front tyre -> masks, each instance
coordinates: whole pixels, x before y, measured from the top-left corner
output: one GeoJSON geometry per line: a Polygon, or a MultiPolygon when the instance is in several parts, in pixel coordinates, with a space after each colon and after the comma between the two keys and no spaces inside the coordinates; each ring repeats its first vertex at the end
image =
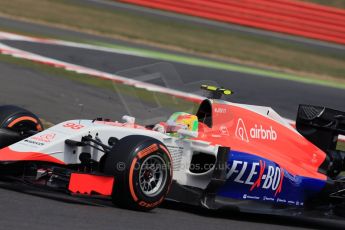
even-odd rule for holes
{"type": "Polygon", "coordinates": [[[137,135],[125,137],[118,142],[111,152],[106,156],[103,170],[105,174],[115,175],[115,180],[112,197],[113,202],[117,205],[124,208],[147,211],[156,207],[162,203],[168,192],[172,181],[172,171],[170,154],[164,144],[157,140],[149,137],[137,135]]]}

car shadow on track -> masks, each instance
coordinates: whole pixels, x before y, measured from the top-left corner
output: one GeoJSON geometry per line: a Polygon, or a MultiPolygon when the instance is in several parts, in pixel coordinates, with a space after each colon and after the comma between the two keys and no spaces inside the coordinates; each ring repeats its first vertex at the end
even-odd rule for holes
{"type": "MultiPolygon", "coordinates": [[[[216,218],[235,221],[268,224],[277,226],[283,226],[300,227],[314,229],[345,229],[345,221],[321,218],[320,219],[299,217],[282,216],[263,214],[244,213],[231,210],[208,210],[204,208],[189,205],[166,200],[158,209],[174,210],[173,211],[183,212],[200,216],[207,218],[216,218]]],[[[108,207],[114,207],[110,199],[88,198],[81,196],[72,196],[65,193],[39,188],[34,188],[31,186],[20,184],[16,184],[0,183],[0,188],[7,190],[52,200],[60,202],[91,206],[108,207]]],[[[150,214],[154,215],[156,211],[152,211],[150,214]]]]}
{"type": "Polygon", "coordinates": [[[269,224],[279,226],[283,226],[300,227],[314,229],[345,229],[345,220],[335,219],[337,220],[322,218],[319,219],[302,217],[292,216],[281,216],[265,214],[261,214],[245,213],[237,211],[231,210],[209,210],[199,207],[188,205],[183,204],[170,201],[167,201],[162,204],[160,208],[179,211],[180,212],[184,212],[193,213],[193,214],[210,218],[217,218],[233,220],[238,221],[244,221],[248,222],[257,223],[269,224]]]}

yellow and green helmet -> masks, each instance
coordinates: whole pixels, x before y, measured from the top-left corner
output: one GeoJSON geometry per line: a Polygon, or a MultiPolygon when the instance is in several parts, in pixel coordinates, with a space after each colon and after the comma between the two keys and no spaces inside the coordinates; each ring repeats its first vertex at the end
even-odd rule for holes
{"type": "Polygon", "coordinates": [[[196,115],[190,114],[183,112],[175,112],[175,113],[171,115],[167,122],[170,125],[178,125],[185,126],[187,130],[197,132],[198,130],[198,119],[196,115]]]}

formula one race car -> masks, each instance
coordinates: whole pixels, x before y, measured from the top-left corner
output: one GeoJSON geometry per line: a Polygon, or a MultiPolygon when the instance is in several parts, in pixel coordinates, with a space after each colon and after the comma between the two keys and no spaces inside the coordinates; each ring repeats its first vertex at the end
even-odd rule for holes
{"type": "Polygon", "coordinates": [[[323,206],[341,205],[344,199],[345,181],[340,175],[345,168],[345,152],[336,149],[338,135],[345,135],[345,113],[322,107],[300,104],[295,129],[273,110],[267,107],[231,103],[216,98],[223,94],[231,94],[230,90],[206,86],[202,88],[213,92],[213,98],[203,100],[196,114],[174,113],[168,121],[148,126],[136,125],[134,117],[124,116],[124,123],[102,119],[66,121],[43,131],[41,122],[34,114],[16,106],[0,106],[0,173],[2,179],[19,181],[38,186],[44,186],[90,197],[108,196],[117,206],[140,210],[149,210],[155,208],[165,199],[216,209],[227,207],[243,211],[269,213],[292,213],[323,206]]]}

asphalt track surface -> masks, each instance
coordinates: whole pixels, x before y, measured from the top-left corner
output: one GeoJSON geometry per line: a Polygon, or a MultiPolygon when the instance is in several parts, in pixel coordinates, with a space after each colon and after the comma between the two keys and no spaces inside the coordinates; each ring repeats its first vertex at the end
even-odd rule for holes
{"type": "MultiPolygon", "coordinates": [[[[328,222],[291,218],[228,212],[214,212],[172,203],[168,203],[150,213],[135,212],[112,207],[108,204],[98,206],[87,204],[80,204],[53,198],[36,196],[3,188],[0,191],[1,214],[0,221],[0,229],[169,229],[304,229],[308,228],[329,229],[333,228],[344,229],[345,225],[341,222],[328,222]]],[[[0,62],[0,104],[18,104],[35,112],[50,121],[55,122],[78,117],[93,118],[97,116],[118,117],[123,109],[122,105],[116,103],[118,97],[111,92],[65,79],[59,76],[50,75],[31,69],[0,62]],[[81,110],[80,104],[84,105],[81,110]]],[[[232,98],[233,101],[254,104],[269,105],[285,116],[293,119],[298,103],[306,103],[326,105],[340,109],[344,107],[345,95],[343,90],[319,86],[310,85],[275,79],[247,75],[239,73],[203,68],[174,63],[184,82],[189,82],[206,79],[211,79],[235,90],[237,94],[232,98]]],[[[94,51],[21,42],[5,42],[13,46],[51,57],[109,72],[114,72],[138,66],[157,62],[157,60],[147,59],[94,51]]]]}

